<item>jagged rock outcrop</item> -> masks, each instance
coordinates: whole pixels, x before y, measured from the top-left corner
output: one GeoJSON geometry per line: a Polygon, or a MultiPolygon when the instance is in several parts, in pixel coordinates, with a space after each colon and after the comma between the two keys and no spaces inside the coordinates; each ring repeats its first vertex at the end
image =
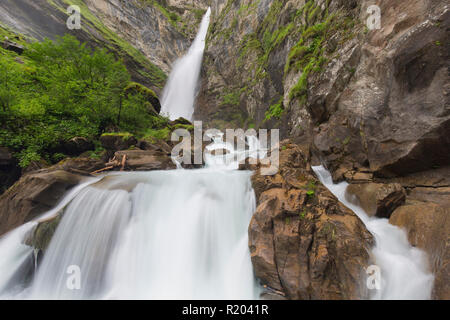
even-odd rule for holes
{"type": "MultiPolygon", "coordinates": [[[[178,57],[182,56],[189,46],[190,40],[188,35],[184,33],[181,21],[188,21],[179,17],[173,12],[164,8],[168,5],[162,5],[155,1],[157,5],[152,4],[152,1],[87,0],[86,3],[88,7],[93,13],[99,17],[106,27],[110,29],[145,54],[148,59],[167,74],[169,74],[172,64],[178,57]],[[171,17],[170,14],[175,15],[171,17]]],[[[198,8],[192,4],[193,9],[198,8]]],[[[190,20],[193,24],[195,20],[190,20]]]]}
{"type": "Polygon", "coordinates": [[[354,213],[340,203],[314,176],[309,165],[308,151],[286,141],[281,144],[279,173],[274,176],[261,176],[258,170],[252,179],[257,196],[258,206],[249,227],[249,245],[255,274],[270,291],[290,299],[358,299],[367,297],[364,282],[364,268],[369,262],[369,250],[373,243],[372,235],[367,231],[364,225],[354,213]]]}

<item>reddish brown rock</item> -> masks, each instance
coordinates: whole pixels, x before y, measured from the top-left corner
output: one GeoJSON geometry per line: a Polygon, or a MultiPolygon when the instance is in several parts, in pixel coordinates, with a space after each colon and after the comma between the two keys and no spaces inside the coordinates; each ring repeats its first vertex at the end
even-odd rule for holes
{"type": "Polygon", "coordinates": [[[361,206],[369,216],[377,216],[383,218],[389,218],[392,212],[398,207],[404,204],[406,197],[406,193],[402,186],[396,183],[390,184],[367,183],[365,184],[351,184],[347,189],[347,196],[350,201],[352,200],[361,206]],[[351,199],[353,195],[355,199],[351,199]]]}
{"type": "Polygon", "coordinates": [[[0,197],[0,235],[1,235],[29,221],[55,206],[65,193],[81,181],[82,176],[73,174],[62,170],[55,170],[57,171],[32,173],[24,176],[14,185],[0,197]]]}
{"type": "Polygon", "coordinates": [[[302,150],[299,146],[284,142],[280,154],[280,172],[273,176],[261,176],[258,170],[252,179],[258,201],[258,206],[249,227],[249,243],[252,261],[256,275],[263,284],[271,288],[272,296],[274,291],[290,299],[356,299],[366,297],[365,287],[359,285],[363,283],[363,268],[368,265],[369,257],[368,251],[372,245],[374,239],[356,215],[344,206],[315,178],[308,165],[308,150],[302,150]]]}

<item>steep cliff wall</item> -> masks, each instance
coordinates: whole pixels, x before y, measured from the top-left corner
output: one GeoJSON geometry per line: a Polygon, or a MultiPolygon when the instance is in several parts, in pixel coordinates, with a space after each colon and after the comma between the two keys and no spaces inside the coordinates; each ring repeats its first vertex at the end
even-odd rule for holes
{"type": "Polygon", "coordinates": [[[333,171],[344,172],[360,168],[384,176],[401,175],[450,163],[449,146],[448,53],[448,28],[449,20],[448,5],[441,1],[429,0],[404,1],[268,0],[251,1],[245,0],[229,0],[215,11],[208,38],[201,91],[198,98],[197,118],[207,120],[211,126],[255,126],[281,129],[282,135],[313,143],[333,171]],[[381,9],[381,30],[369,30],[366,25],[367,7],[376,3],[381,9]]]}

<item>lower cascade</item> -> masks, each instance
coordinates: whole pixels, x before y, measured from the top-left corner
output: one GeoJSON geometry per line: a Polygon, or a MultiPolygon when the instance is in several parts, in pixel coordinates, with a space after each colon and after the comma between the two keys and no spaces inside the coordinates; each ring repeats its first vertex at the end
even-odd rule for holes
{"type": "Polygon", "coordinates": [[[193,171],[183,169],[165,172],[119,173],[107,175],[100,181],[82,188],[76,196],[68,195],[73,198],[63,210],[63,217],[30,285],[24,283],[9,285],[15,279],[26,279],[25,272],[21,266],[32,254],[32,249],[22,243],[27,230],[33,227],[33,223],[17,229],[5,237],[0,244],[2,263],[9,266],[4,270],[14,270],[15,274],[4,275],[0,280],[0,292],[3,298],[60,299],[253,299],[258,298],[260,290],[254,278],[248,246],[247,228],[255,207],[255,199],[250,180],[250,172],[203,169],[193,171]],[[81,281],[79,290],[71,290],[67,283],[71,265],[79,268],[81,281]]]}
{"type": "Polygon", "coordinates": [[[405,232],[397,227],[390,224],[388,219],[371,218],[365,213],[363,209],[347,200],[346,195],[346,190],[349,183],[343,182],[334,185],[330,173],[322,166],[317,166],[312,168],[320,180],[338,199],[342,203],[354,212],[362,221],[370,232],[374,235],[375,241],[375,246],[372,250],[372,259],[381,272],[381,282],[378,290],[374,290],[373,299],[393,300],[396,299],[430,299],[434,279],[432,274],[427,271],[427,261],[424,252],[410,245],[405,232]]]}

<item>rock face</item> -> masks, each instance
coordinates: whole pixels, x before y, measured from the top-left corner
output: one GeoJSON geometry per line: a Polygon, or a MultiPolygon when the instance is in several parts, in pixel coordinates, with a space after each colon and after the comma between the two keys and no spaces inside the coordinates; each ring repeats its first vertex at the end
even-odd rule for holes
{"type": "Polygon", "coordinates": [[[347,189],[347,193],[350,197],[350,201],[352,196],[356,197],[357,202],[365,211],[368,215],[383,218],[389,218],[392,212],[398,207],[404,204],[406,197],[406,193],[403,187],[399,183],[389,184],[366,183],[368,184],[351,184],[347,189]]]}
{"type": "Polygon", "coordinates": [[[259,2],[242,0],[226,2],[215,7],[207,43],[202,80],[195,117],[209,122],[212,127],[244,127],[252,125],[258,127],[279,128],[283,137],[289,136],[297,141],[309,141],[331,171],[336,180],[343,179],[345,172],[361,172],[386,177],[403,175],[444,165],[450,163],[449,116],[448,33],[450,14],[446,3],[438,0],[310,1],[291,0],[287,1],[268,0],[259,2]],[[377,4],[383,13],[381,29],[369,30],[366,25],[368,5],[377,4]]]}
{"type": "Polygon", "coordinates": [[[367,167],[377,175],[386,177],[406,174],[448,164],[450,160],[448,150],[450,146],[449,134],[450,116],[449,112],[448,35],[450,16],[446,3],[439,1],[378,1],[382,12],[382,29],[370,31],[359,46],[360,58],[351,82],[343,89],[339,100],[325,108],[330,115],[326,122],[321,124],[314,139],[315,145],[325,156],[333,171],[340,168],[367,167]]]}
{"type": "MultiPolygon", "coordinates": [[[[170,72],[172,64],[178,57],[182,56],[189,46],[190,41],[188,37],[177,23],[171,23],[163,10],[164,6],[156,6],[149,3],[145,4],[139,1],[97,0],[88,0],[86,3],[90,10],[101,19],[106,26],[131,44],[145,54],[148,59],[167,74],[170,72]]],[[[198,5],[191,4],[193,9],[197,8],[198,5]]],[[[195,20],[189,20],[194,23],[195,20]]]]}
{"type": "Polygon", "coordinates": [[[83,137],[74,137],[68,141],[63,144],[63,149],[65,154],[73,156],[77,156],[87,151],[95,149],[95,147],[93,143],[87,139],[83,137]]]}
{"type": "Polygon", "coordinates": [[[364,267],[368,265],[369,257],[368,251],[373,243],[373,238],[356,215],[344,206],[314,177],[308,164],[308,152],[295,145],[284,141],[280,155],[280,172],[274,176],[261,176],[258,170],[252,179],[258,201],[258,206],[249,227],[249,244],[255,275],[273,292],[290,299],[357,299],[366,297],[364,281],[364,267]]]}
{"type": "Polygon", "coordinates": [[[0,235],[5,233],[31,220],[40,214],[50,209],[55,206],[60,198],[71,188],[76,185],[81,181],[82,177],[62,170],[47,172],[39,172],[26,175],[20,179],[17,183],[6,192],[0,196],[0,235]]]}

